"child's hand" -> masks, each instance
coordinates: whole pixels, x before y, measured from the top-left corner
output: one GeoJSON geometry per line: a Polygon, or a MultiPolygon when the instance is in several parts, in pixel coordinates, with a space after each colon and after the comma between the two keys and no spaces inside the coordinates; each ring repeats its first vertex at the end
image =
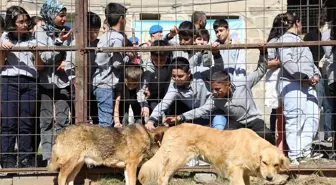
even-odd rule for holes
{"type": "Polygon", "coordinates": [[[59,35],[61,41],[65,41],[69,39],[69,38],[72,34],[72,29],[70,29],[67,33],[64,28],[60,33],[60,37],[59,35]]]}
{"type": "Polygon", "coordinates": [[[149,89],[147,87],[144,92],[146,96],[146,98],[147,100],[150,96],[151,95],[149,89]]]}
{"type": "Polygon", "coordinates": [[[220,45],[220,43],[216,41],[211,44],[212,46],[212,54],[215,55],[219,54],[220,52],[219,48],[218,48],[220,45]]]}
{"type": "Polygon", "coordinates": [[[123,126],[120,122],[116,122],[114,125],[114,128],[122,128],[123,126]]]}
{"type": "Polygon", "coordinates": [[[30,44],[27,46],[31,49],[33,49],[37,47],[37,44],[30,44]]]}
{"type": "Polygon", "coordinates": [[[167,117],[164,121],[164,123],[168,123],[170,125],[171,124],[175,124],[179,123],[180,119],[181,120],[180,116],[175,116],[177,117],[167,117]]]}
{"type": "Polygon", "coordinates": [[[174,24],[174,27],[170,29],[170,32],[168,36],[171,38],[175,37],[178,33],[179,30],[178,29],[174,24]]]}
{"type": "Polygon", "coordinates": [[[3,49],[12,49],[14,45],[10,42],[8,40],[7,42],[3,42],[1,46],[3,49]]]}
{"type": "Polygon", "coordinates": [[[314,75],[311,79],[311,86],[314,86],[318,84],[320,80],[320,77],[318,75],[314,75]]]}
{"type": "Polygon", "coordinates": [[[147,107],[142,107],[141,110],[141,115],[145,117],[149,117],[149,108],[147,107]]]}
{"type": "Polygon", "coordinates": [[[280,60],[276,58],[275,59],[269,60],[267,63],[268,70],[269,69],[275,69],[279,68],[280,64],[280,60]]]}
{"type": "Polygon", "coordinates": [[[57,69],[55,70],[60,71],[64,71],[65,69],[65,63],[63,60],[62,62],[57,64],[56,67],[57,65],[57,69]]]}
{"type": "Polygon", "coordinates": [[[145,125],[145,127],[149,130],[154,130],[155,129],[154,122],[150,121],[148,121],[145,125]]]}

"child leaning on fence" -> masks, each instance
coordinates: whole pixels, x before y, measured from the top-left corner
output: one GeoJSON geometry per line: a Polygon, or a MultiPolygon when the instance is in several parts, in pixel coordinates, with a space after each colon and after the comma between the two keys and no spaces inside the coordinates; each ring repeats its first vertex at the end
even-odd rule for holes
{"type": "MultiPolygon", "coordinates": [[[[43,152],[43,160],[48,161],[51,155],[51,150],[56,134],[66,127],[71,123],[70,112],[74,114],[74,109],[72,109],[72,101],[74,97],[74,89],[73,82],[69,81],[64,69],[64,61],[66,57],[66,51],[43,51],[39,53],[44,64],[44,68],[39,74],[40,87],[41,93],[40,126],[41,128],[41,140],[43,152]]],[[[57,0],[47,0],[42,6],[40,12],[41,15],[45,21],[45,24],[40,27],[35,33],[35,37],[39,46],[59,47],[60,46],[69,46],[72,39],[71,29],[65,25],[67,10],[61,2],[57,0]]]]}
{"type": "MultiPolygon", "coordinates": [[[[322,157],[320,154],[312,153],[312,142],[317,132],[319,121],[319,111],[318,102],[314,86],[319,82],[321,75],[318,69],[314,64],[312,53],[308,47],[288,47],[284,48],[278,48],[277,52],[281,63],[279,82],[277,87],[282,99],[283,109],[283,113],[286,122],[285,126],[286,134],[286,139],[289,149],[288,155],[294,165],[304,161],[309,158],[315,158],[322,157]]],[[[304,41],[298,36],[301,32],[302,26],[298,15],[288,12],[281,15],[281,21],[283,25],[281,26],[283,35],[278,40],[278,42],[295,42],[299,43],[304,41]]]]}
{"type": "Polygon", "coordinates": [[[115,91],[115,95],[114,118],[114,127],[120,128],[124,125],[125,127],[128,123],[129,113],[129,109],[131,105],[133,111],[134,117],[134,123],[142,123],[141,108],[140,104],[137,101],[137,93],[140,89],[141,85],[140,85],[142,77],[143,72],[140,65],[134,64],[128,64],[125,68],[125,70],[119,82],[116,86],[115,91]]]}
{"type": "MultiPolygon", "coordinates": [[[[95,72],[96,72],[97,66],[95,62],[96,55],[94,51],[89,51],[86,56],[88,60],[88,65],[89,65],[87,78],[89,83],[88,84],[88,92],[87,92],[89,104],[90,109],[89,110],[88,114],[92,120],[94,124],[98,124],[97,111],[97,103],[92,91],[93,91],[92,83],[91,82],[93,81],[92,77],[95,72]]],[[[87,12],[87,25],[88,33],[87,42],[89,47],[97,47],[97,45],[99,41],[98,37],[101,26],[101,21],[100,16],[92,12],[87,12]]],[[[67,51],[67,55],[66,56],[64,69],[69,79],[69,81],[75,81],[76,56],[76,52],[74,51],[67,51]]],[[[71,46],[75,46],[76,42],[76,38],[71,42],[71,46]]]]}
{"type": "Polygon", "coordinates": [[[28,29],[30,18],[26,10],[19,6],[12,6],[6,10],[6,25],[5,32],[1,38],[1,48],[7,50],[1,53],[1,86],[1,119],[2,123],[1,128],[1,143],[2,151],[1,164],[3,168],[12,168],[16,167],[23,168],[36,167],[33,153],[32,136],[36,120],[36,102],[38,98],[37,78],[38,74],[36,65],[39,57],[35,55],[35,52],[27,51],[11,51],[12,47],[27,47],[34,48],[36,43],[28,29]],[[16,140],[18,144],[19,161],[17,161],[17,157],[14,151],[16,140]]]}
{"type": "MultiPolygon", "coordinates": [[[[98,109],[98,113],[99,125],[107,127],[109,126],[113,126],[113,106],[114,90],[116,85],[121,77],[121,76],[125,62],[126,63],[132,60],[128,57],[123,58],[124,54],[120,52],[114,52],[110,53],[97,53],[96,58],[94,64],[97,68],[93,75],[93,92],[96,98],[98,109]]],[[[98,42],[97,47],[125,47],[125,42],[124,33],[126,22],[125,16],[127,9],[123,6],[119,4],[115,3],[109,3],[105,9],[105,15],[108,23],[111,28],[103,34],[98,42]]]]}
{"type": "MultiPolygon", "coordinates": [[[[138,101],[142,108],[141,115],[147,118],[166,93],[171,79],[171,69],[170,65],[172,60],[169,58],[170,52],[164,51],[155,50],[150,52],[150,59],[141,65],[144,71],[143,78],[143,86],[137,95],[138,101]],[[146,99],[147,94],[146,91],[150,91],[150,96],[146,99]]],[[[169,44],[165,41],[161,40],[157,40],[152,43],[152,46],[166,46],[169,44]]]]}

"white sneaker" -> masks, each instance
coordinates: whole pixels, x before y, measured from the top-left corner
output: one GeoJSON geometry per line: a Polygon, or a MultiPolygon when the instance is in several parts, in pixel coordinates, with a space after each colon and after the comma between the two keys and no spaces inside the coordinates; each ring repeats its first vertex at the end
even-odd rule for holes
{"type": "Polygon", "coordinates": [[[209,166],[210,164],[204,161],[200,160],[199,161],[199,165],[202,166],[209,166]]]}
{"type": "Polygon", "coordinates": [[[193,158],[185,165],[189,167],[198,166],[199,164],[199,159],[197,158],[193,158]]]}

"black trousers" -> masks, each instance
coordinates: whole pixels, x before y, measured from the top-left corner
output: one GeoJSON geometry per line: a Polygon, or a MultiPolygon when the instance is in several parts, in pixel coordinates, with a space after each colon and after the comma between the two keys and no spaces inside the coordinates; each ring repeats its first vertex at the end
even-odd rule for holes
{"type": "Polygon", "coordinates": [[[243,124],[230,120],[226,127],[228,127],[225,129],[233,130],[242,128],[246,128],[250,129],[254,131],[261,137],[268,141],[272,144],[275,145],[275,139],[270,129],[266,127],[264,120],[260,119],[256,119],[252,121],[247,123],[248,124],[243,124]]]}

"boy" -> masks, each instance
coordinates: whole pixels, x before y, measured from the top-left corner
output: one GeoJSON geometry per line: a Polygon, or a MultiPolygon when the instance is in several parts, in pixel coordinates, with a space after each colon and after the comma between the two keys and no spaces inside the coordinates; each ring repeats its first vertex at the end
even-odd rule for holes
{"type": "Polygon", "coordinates": [[[128,111],[130,106],[131,106],[134,114],[135,122],[136,123],[142,123],[141,116],[141,109],[140,105],[137,101],[137,91],[139,90],[141,79],[143,73],[141,67],[138,65],[128,65],[125,70],[125,80],[121,79],[119,83],[116,86],[115,90],[116,96],[114,110],[114,127],[119,128],[121,128],[123,125],[128,124],[128,111]],[[123,117],[122,122],[120,120],[120,116],[123,117]]]}
{"type": "MultiPolygon", "coordinates": [[[[197,30],[195,33],[195,44],[198,45],[207,45],[209,43],[210,35],[208,31],[209,30],[200,29],[202,30],[197,30]]],[[[211,67],[212,63],[212,56],[209,50],[203,50],[202,53],[203,59],[203,63],[201,65],[205,67],[211,67]]]]}
{"type": "MultiPolygon", "coordinates": [[[[224,63],[224,70],[233,75],[233,76],[232,80],[236,80],[234,79],[238,77],[246,76],[245,54],[244,50],[240,49],[227,49],[219,51],[221,53],[224,63]]],[[[230,32],[228,22],[224,19],[217,19],[213,24],[213,28],[215,31],[217,37],[217,41],[221,44],[230,44],[232,43],[230,38],[229,33],[230,32]]]]}
{"type": "MultiPolygon", "coordinates": [[[[166,94],[162,100],[155,108],[150,116],[149,120],[145,126],[149,129],[154,129],[154,125],[157,125],[161,117],[166,111],[174,100],[179,100],[185,105],[186,105],[189,111],[187,111],[175,117],[169,117],[163,122],[170,123],[189,121],[193,121],[195,123],[203,125],[209,125],[210,121],[209,116],[213,108],[213,101],[212,94],[209,90],[208,84],[204,80],[209,74],[213,70],[217,71],[223,69],[223,62],[221,57],[218,53],[214,57],[216,62],[213,68],[211,69],[204,67],[196,67],[191,70],[187,59],[183,57],[179,57],[172,59],[175,61],[172,65],[172,80],[170,84],[166,94]]],[[[220,123],[223,125],[211,125],[213,127],[223,131],[225,123],[220,123]]]]}
{"type": "MultiPolygon", "coordinates": [[[[97,47],[97,45],[99,41],[98,37],[100,30],[101,25],[101,21],[100,16],[92,12],[88,12],[87,14],[88,28],[88,46],[91,47],[97,47]]],[[[75,60],[76,53],[73,51],[69,51],[68,50],[64,68],[67,75],[70,81],[75,81],[75,74],[76,58],[75,60]]],[[[92,83],[88,83],[91,85],[88,88],[89,114],[87,115],[90,115],[93,122],[94,124],[98,123],[97,112],[97,103],[93,94],[92,93],[92,83]]],[[[90,67],[88,69],[88,81],[91,82],[93,73],[94,73],[96,69],[96,65],[94,63],[96,55],[93,51],[92,51],[88,53],[88,62],[90,67]]],[[[73,46],[75,45],[75,40],[70,44],[73,46]]]]}
{"type": "Polygon", "coordinates": [[[267,70],[266,60],[261,52],[257,70],[247,75],[246,79],[238,80],[234,81],[230,80],[233,75],[231,75],[227,72],[223,71],[218,71],[213,74],[211,80],[211,84],[212,90],[214,97],[214,104],[216,108],[222,110],[227,116],[228,114],[229,122],[227,128],[231,129],[248,128],[253,130],[259,135],[267,140],[274,145],[274,140],[273,136],[270,131],[266,126],[263,120],[261,119],[262,117],[258,111],[253,98],[252,91],[252,87],[258,83],[265,74],[267,70]]]}
{"type": "MultiPolygon", "coordinates": [[[[172,40],[177,34],[178,33],[179,40],[179,44],[182,45],[192,45],[194,44],[194,40],[195,32],[194,34],[195,29],[193,23],[189,21],[185,21],[180,24],[178,28],[175,27],[171,29],[169,34],[166,35],[165,40],[170,42],[168,43],[171,45],[178,45],[178,43],[172,40]]],[[[183,57],[188,59],[190,64],[190,68],[192,68],[195,66],[201,66],[201,65],[203,61],[202,53],[199,51],[174,51],[173,54],[173,58],[178,57],[183,57]]]]}
{"type": "MultiPolygon", "coordinates": [[[[171,68],[169,65],[171,62],[169,56],[170,52],[154,50],[149,53],[151,57],[149,61],[141,65],[143,66],[144,72],[144,86],[139,92],[137,97],[140,104],[141,104],[142,110],[141,112],[144,117],[148,117],[150,113],[164,96],[165,95],[169,85],[171,77],[171,68]],[[143,92],[147,89],[150,93],[149,100],[145,99],[146,94],[143,92]]],[[[168,46],[167,42],[160,40],[152,42],[152,46],[168,46]]]]}
{"type": "MultiPolygon", "coordinates": [[[[120,76],[122,72],[122,67],[124,63],[123,54],[119,52],[115,52],[111,53],[97,53],[96,55],[95,64],[97,68],[93,75],[93,92],[97,100],[98,112],[99,125],[107,127],[109,126],[113,126],[113,91],[115,86],[119,81],[120,76]]],[[[105,15],[110,29],[101,36],[99,41],[96,47],[123,47],[125,42],[124,33],[126,22],[125,16],[127,9],[123,6],[117,3],[109,3],[105,9],[105,15]]]]}

